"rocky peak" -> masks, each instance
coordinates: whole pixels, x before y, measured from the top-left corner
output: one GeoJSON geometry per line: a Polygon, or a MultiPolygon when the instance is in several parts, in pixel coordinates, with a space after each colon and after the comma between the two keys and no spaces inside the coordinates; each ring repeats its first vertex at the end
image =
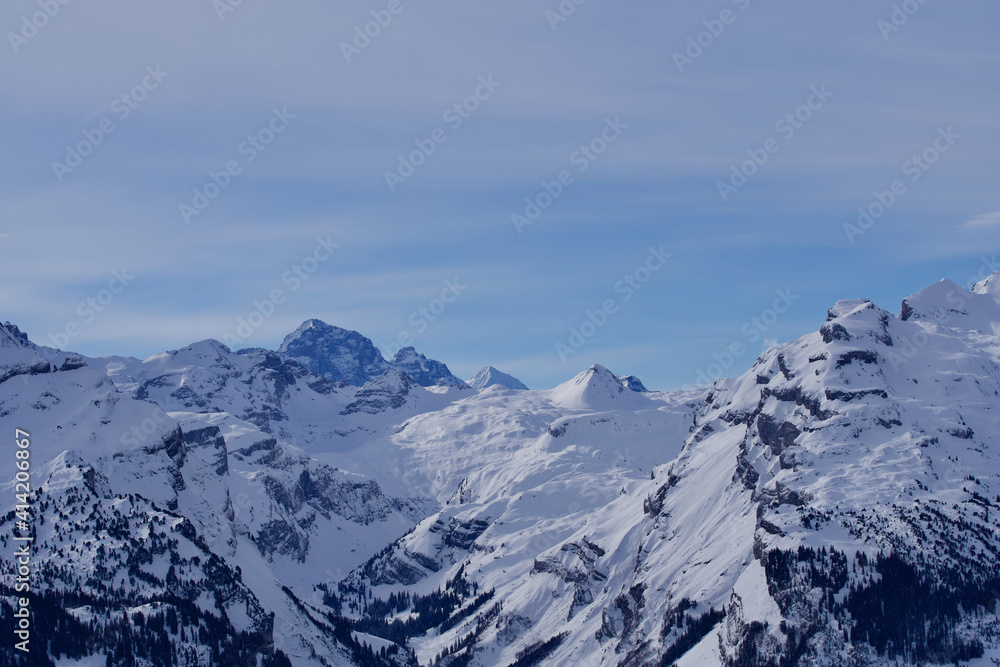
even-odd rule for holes
{"type": "Polygon", "coordinates": [[[444,363],[428,358],[411,347],[404,347],[397,352],[390,363],[392,367],[403,371],[413,379],[418,384],[425,387],[440,384],[458,386],[464,386],[464,382],[452,374],[444,363]]]}
{"type": "Polygon", "coordinates": [[[368,380],[389,370],[389,365],[371,340],[357,332],[330,325],[317,319],[309,319],[285,338],[277,352],[285,359],[293,359],[308,369],[325,377],[334,382],[346,381],[355,386],[363,386],[368,380]]]}
{"type": "Polygon", "coordinates": [[[639,378],[633,375],[622,375],[617,377],[617,378],[625,388],[629,389],[636,392],[644,393],[649,391],[643,384],[639,378]]]}

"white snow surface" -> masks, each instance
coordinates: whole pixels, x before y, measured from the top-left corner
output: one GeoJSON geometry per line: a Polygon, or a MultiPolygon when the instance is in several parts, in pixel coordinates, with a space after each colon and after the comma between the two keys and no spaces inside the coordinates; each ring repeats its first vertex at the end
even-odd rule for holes
{"type": "MultiPolygon", "coordinates": [[[[776,650],[786,640],[779,626],[804,620],[808,608],[772,597],[765,564],[768,552],[835,548],[855,564],[856,554],[896,553],[916,557],[936,572],[984,568],[998,543],[1000,488],[1000,277],[995,275],[968,291],[944,280],[905,299],[899,317],[865,300],[838,301],[818,331],[766,350],[740,378],[720,379],[706,391],[638,393],[624,387],[619,376],[597,364],[550,391],[513,388],[495,368],[486,367],[466,386],[421,387],[400,369],[390,369],[358,388],[338,385],[266,350],[236,354],[214,340],[140,360],[123,357],[87,359],[27,343],[8,327],[0,327],[0,427],[31,431],[33,483],[55,498],[88,489],[104,512],[142,512],[192,524],[200,540],[177,547],[191,555],[205,548],[242,573],[242,592],[230,612],[233,625],[258,623],[257,607],[275,615],[275,642],[298,664],[351,664],[345,649],[322,630],[322,584],[352,602],[353,590],[384,599],[392,593],[430,594],[461,574],[495,597],[444,632],[433,629],[409,642],[421,666],[475,632],[473,665],[505,665],[558,636],[544,665],[653,665],[683,632],[667,618],[720,617],[677,658],[678,666],[723,665],[744,649],[752,622],[765,628],[755,641],[761,651],[776,650]],[[477,619],[500,600],[496,616],[477,630],[477,619]],[[943,533],[949,525],[966,526],[962,534],[943,533]]],[[[841,665],[854,658],[842,644],[843,630],[833,618],[808,644],[818,665],[841,665]]],[[[999,621],[991,611],[965,618],[960,631],[983,639],[985,664],[1000,653],[999,621]]],[[[76,566],[96,567],[94,546],[73,554],[76,566]]],[[[0,461],[3,479],[15,478],[14,458],[0,461]]],[[[386,641],[358,631],[355,635],[380,649],[386,641]]],[[[167,562],[154,561],[149,572],[165,577],[167,562]]],[[[12,510],[13,484],[0,488],[12,510]]],[[[872,653],[870,665],[898,664],[872,653]]],[[[73,533],[82,541],[87,523],[80,522],[73,533]]]]}

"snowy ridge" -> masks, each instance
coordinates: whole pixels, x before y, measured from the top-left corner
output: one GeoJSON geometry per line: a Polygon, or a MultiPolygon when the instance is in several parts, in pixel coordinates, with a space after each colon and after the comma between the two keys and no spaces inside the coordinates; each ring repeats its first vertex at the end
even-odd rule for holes
{"type": "MultiPolygon", "coordinates": [[[[479,590],[490,590],[503,606],[498,613],[488,604],[444,634],[411,638],[423,663],[455,649],[475,664],[510,664],[527,655],[543,655],[550,664],[681,664],[768,665],[805,656],[821,665],[942,663],[997,654],[998,622],[993,614],[1000,548],[995,504],[1000,504],[1000,462],[994,453],[1000,392],[997,338],[988,322],[997,304],[993,281],[971,294],[954,286],[906,299],[920,316],[896,317],[866,301],[839,301],[820,331],[767,352],[741,379],[720,380],[695,410],[678,414],[684,444],[675,460],[655,468],[654,478],[613,481],[584,474],[574,486],[543,452],[579,450],[580,426],[605,428],[623,442],[637,442],[623,427],[643,413],[621,412],[554,421],[532,450],[523,448],[509,462],[466,476],[444,509],[340,585],[347,601],[368,588],[383,600],[395,591],[457,590],[456,578],[474,572],[479,590]],[[940,631],[932,638],[913,633],[929,624],[940,631]],[[574,500],[567,505],[555,500],[560,489],[574,500]],[[494,618],[492,626],[477,625],[476,616],[494,618]]],[[[549,393],[552,403],[584,409],[610,410],[623,398],[606,369],[595,367],[549,393]]],[[[639,461],[640,449],[621,456],[639,461]]]]}
{"type": "MultiPolygon", "coordinates": [[[[485,386],[422,385],[400,367],[380,367],[362,340],[313,320],[304,324],[281,353],[258,349],[235,352],[211,340],[141,360],[119,357],[92,359],[35,346],[13,324],[0,327],[0,426],[32,429],[32,460],[40,608],[35,624],[68,656],[117,657],[125,648],[153,665],[168,651],[176,664],[345,665],[754,665],[989,665],[1000,656],[1000,422],[1000,274],[965,290],[944,280],[906,298],[897,316],[865,300],[839,300],[813,333],[769,349],[743,374],[700,392],[647,392],[639,380],[596,365],[551,390],[512,389],[491,366],[477,375],[485,386]],[[321,347],[335,379],[310,369],[321,347]],[[367,375],[359,389],[339,382],[349,373],[367,375]]],[[[13,566],[4,560],[0,616],[11,613],[13,566]]],[[[0,541],[12,549],[14,512],[0,518],[0,541]]],[[[404,357],[425,372],[438,367],[411,350],[404,357]]],[[[12,460],[0,463],[9,480],[15,473],[12,460]]]]}

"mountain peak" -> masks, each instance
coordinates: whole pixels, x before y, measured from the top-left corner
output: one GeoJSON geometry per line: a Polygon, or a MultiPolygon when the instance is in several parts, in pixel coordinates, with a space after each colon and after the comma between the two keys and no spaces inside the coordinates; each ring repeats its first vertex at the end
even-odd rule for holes
{"type": "Polygon", "coordinates": [[[517,390],[526,390],[529,388],[516,378],[500,371],[491,365],[488,365],[479,370],[467,383],[475,389],[484,389],[490,386],[498,385],[517,390]]]}
{"type": "Polygon", "coordinates": [[[0,330],[2,338],[3,344],[11,343],[26,346],[30,346],[27,334],[20,331],[17,326],[8,321],[0,325],[0,330]]]}
{"type": "Polygon", "coordinates": [[[335,382],[344,380],[356,386],[362,386],[370,379],[387,371],[389,365],[370,339],[357,332],[330,325],[318,319],[308,319],[282,341],[277,353],[283,358],[296,361],[305,367],[335,382]]]}
{"type": "Polygon", "coordinates": [[[955,329],[976,330],[992,333],[994,323],[1000,321],[1000,279],[995,274],[976,284],[971,292],[945,278],[904,299],[901,306],[900,319],[904,321],[915,320],[927,321],[955,329]]]}
{"type": "Polygon", "coordinates": [[[428,359],[425,355],[417,352],[414,347],[406,347],[399,350],[394,356],[390,364],[394,368],[402,370],[419,385],[427,387],[439,384],[457,386],[464,386],[464,382],[451,373],[446,364],[432,359],[428,359]]]}
{"type": "Polygon", "coordinates": [[[558,404],[570,407],[586,408],[602,410],[627,407],[629,401],[644,400],[639,393],[626,388],[618,376],[602,365],[596,364],[552,390],[552,399],[558,404]]]}
{"type": "Polygon", "coordinates": [[[986,278],[976,283],[972,288],[972,293],[992,296],[996,300],[1000,303],[1000,271],[997,271],[986,278]]]}
{"type": "Polygon", "coordinates": [[[232,350],[225,344],[215,339],[208,339],[197,342],[175,351],[175,354],[184,353],[192,353],[206,355],[228,355],[232,354],[232,350]]]}

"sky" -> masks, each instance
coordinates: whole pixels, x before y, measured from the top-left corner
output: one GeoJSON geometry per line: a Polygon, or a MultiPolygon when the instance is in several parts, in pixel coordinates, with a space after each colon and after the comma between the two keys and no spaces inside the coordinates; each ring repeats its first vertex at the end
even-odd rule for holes
{"type": "Polygon", "coordinates": [[[552,387],[597,362],[663,390],[741,374],[766,346],[816,331],[837,299],[864,297],[895,313],[904,297],[944,277],[963,286],[998,269],[1000,97],[999,4],[972,0],[706,1],[509,0],[505,2],[178,0],[159,3],[118,0],[10,0],[1,8],[0,127],[0,318],[15,323],[36,342],[93,355],[147,356],[212,337],[236,347],[275,347],[304,320],[314,318],[366,334],[390,357],[403,343],[445,363],[462,378],[489,363],[537,388],[552,387]]]}

